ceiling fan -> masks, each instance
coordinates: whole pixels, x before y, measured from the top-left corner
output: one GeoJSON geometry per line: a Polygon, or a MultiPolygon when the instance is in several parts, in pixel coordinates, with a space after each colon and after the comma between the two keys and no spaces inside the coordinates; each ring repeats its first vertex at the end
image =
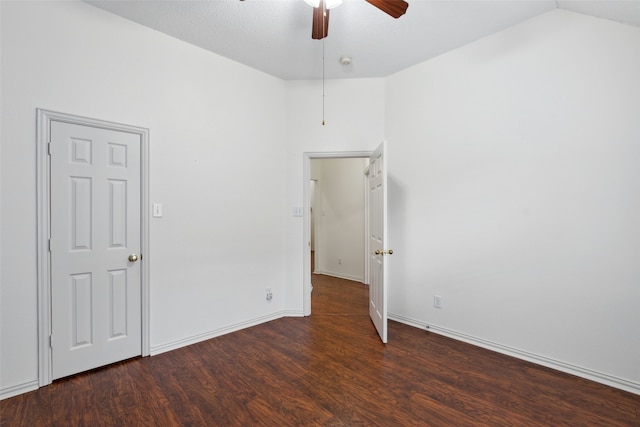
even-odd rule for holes
{"type": "MultiPolygon", "coordinates": [[[[329,15],[330,9],[342,3],[342,0],[304,0],[313,7],[312,34],[312,39],[322,39],[328,36],[329,15]]],[[[408,3],[403,0],[364,0],[366,1],[394,18],[398,18],[404,14],[408,7],[408,3]]]]}

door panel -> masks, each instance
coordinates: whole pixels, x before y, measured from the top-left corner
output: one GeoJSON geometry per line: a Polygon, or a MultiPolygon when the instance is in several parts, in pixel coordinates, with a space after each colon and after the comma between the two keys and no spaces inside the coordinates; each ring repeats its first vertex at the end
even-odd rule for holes
{"type": "Polygon", "coordinates": [[[383,343],[387,343],[387,285],[385,263],[385,247],[387,243],[386,216],[387,205],[386,198],[386,165],[385,158],[386,144],[384,141],[370,157],[369,176],[369,196],[370,204],[369,215],[370,263],[370,278],[371,282],[369,292],[370,305],[369,310],[370,316],[383,343]]]}
{"type": "Polygon", "coordinates": [[[51,121],[51,264],[52,378],[56,379],[141,354],[141,262],[129,262],[129,254],[139,254],[141,246],[141,136],[136,134],[81,125],[51,121]]]}

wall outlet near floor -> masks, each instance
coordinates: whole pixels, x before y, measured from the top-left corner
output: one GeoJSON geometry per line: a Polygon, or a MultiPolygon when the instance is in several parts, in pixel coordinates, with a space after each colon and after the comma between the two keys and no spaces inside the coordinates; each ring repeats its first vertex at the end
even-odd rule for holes
{"type": "Polygon", "coordinates": [[[442,297],[435,294],[433,302],[435,308],[437,308],[441,309],[442,307],[442,297]]]}
{"type": "Polygon", "coordinates": [[[338,258],[338,264],[341,265],[342,263],[342,258],[338,258]]]}
{"type": "Polygon", "coordinates": [[[267,301],[271,301],[273,297],[272,290],[271,288],[266,288],[266,299],[267,301]]]}

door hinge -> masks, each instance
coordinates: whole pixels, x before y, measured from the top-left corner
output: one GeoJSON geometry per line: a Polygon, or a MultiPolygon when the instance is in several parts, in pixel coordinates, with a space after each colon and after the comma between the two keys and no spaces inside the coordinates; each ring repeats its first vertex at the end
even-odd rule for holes
{"type": "Polygon", "coordinates": [[[52,348],[52,335],[49,335],[49,347],[52,348]]]}
{"type": "Polygon", "coordinates": [[[48,239],[48,249],[50,253],[51,251],[51,239],[48,239]]]}
{"type": "Polygon", "coordinates": [[[48,142],[47,145],[47,152],[50,157],[51,154],[51,142],[48,142]]]}

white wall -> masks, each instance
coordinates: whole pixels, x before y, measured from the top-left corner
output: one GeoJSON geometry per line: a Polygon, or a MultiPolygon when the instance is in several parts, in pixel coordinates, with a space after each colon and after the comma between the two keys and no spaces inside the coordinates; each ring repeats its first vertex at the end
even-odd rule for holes
{"type": "Polygon", "coordinates": [[[390,205],[390,245],[396,252],[391,260],[390,311],[401,320],[435,327],[438,331],[517,354],[640,392],[640,134],[640,28],[559,10],[544,15],[394,75],[387,80],[386,135],[389,141],[390,205]],[[434,294],[443,297],[443,309],[433,308],[434,294]]]}
{"type": "MultiPolygon", "coordinates": [[[[384,79],[349,79],[345,80],[328,80],[325,85],[326,93],[325,117],[326,125],[322,127],[322,81],[286,81],[287,107],[287,119],[286,198],[289,206],[303,206],[303,188],[308,185],[303,176],[304,153],[325,153],[373,151],[384,138],[384,79]]],[[[303,274],[303,254],[309,249],[303,238],[303,219],[289,216],[287,223],[287,269],[287,308],[298,310],[303,308],[303,285],[305,281],[303,274]]]]}
{"type": "Polygon", "coordinates": [[[36,215],[35,120],[37,107],[150,128],[151,201],[164,203],[164,218],[151,220],[151,253],[144,256],[151,264],[151,352],[163,351],[225,331],[283,315],[285,297],[285,187],[285,84],[280,80],[79,2],[2,2],[2,76],[2,133],[2,241],[0,387],[5,397],[37,385],[36,215]],[[273,288],[274,298],[270,303],[265,300],[265,287],[273,288]]]}
{"type": "Polygon", "coordinates": [[[151,200],[163,203],[165,217],[151,221],[151,346],[158,352],[231,329],[284,314],[299,315],[303,309],[303,220],[291,215],[291,206],[302,206],[304,152],[371,151],[386,137],[389,142],[391,257],[390,310],[400,321],[440,326],[439,331],[571,369],[640,389],[640,315],[639,197],[640,123],[640,29],[558,10],[385,79],[326,81],[326,126],[322,126],[321,81],[284,82],[81,3],[2,1],[1,130],[1,179],[0,390],[3,396],[35,386],[37,380],[35,226],[35,109],[39,107],[145,127],[151,129],[151,200]],[[443,297],[444,309],[431,307],[435,293],[443,297]],[[264,287],[274,289],[274,301],[265,303],[264,287]]]}
{"type": "Polygon", "coordinates": [[[368,164],[368,158],[335,158],[331,159],[311,159],[311,169],[319,171],[314,177],[318,179],[316,189],[319,193],[320,203],[315,212],[320,234],[317,241],[316,256],[316,272],[362,282],[364,278],[364,207],[365,169],[368,164]]]}

